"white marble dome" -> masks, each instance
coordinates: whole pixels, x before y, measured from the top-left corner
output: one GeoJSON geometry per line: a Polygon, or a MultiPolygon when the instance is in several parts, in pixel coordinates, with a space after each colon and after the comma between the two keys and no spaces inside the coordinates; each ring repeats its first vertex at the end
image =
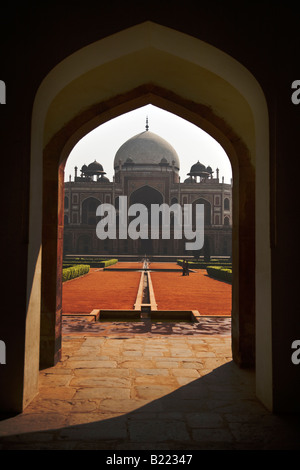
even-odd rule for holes
{"type": "Polygon", "coordinates": [[[166,140],[154,133],[148,130],[136,135],[125,142],[116,153],[114,161],[114,169],[118,169],[121,160],[122,167],[127,162],[134,166],[136,165],[146,167],[152,166],[153,170],[157,164],[157,169],[160,169],[161,165],[169,165],[171,168],[174,163],[175,169],[179,171],[180,165],[178,154],[175,150],[166,140]]]}

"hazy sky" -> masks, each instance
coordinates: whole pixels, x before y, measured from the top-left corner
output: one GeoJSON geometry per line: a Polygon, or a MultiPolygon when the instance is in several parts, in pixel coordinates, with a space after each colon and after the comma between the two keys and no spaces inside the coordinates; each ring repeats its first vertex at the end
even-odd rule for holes
{"type": "Polygon", "coordinates": [[[173,114],[151,105],[147,105],[113,119],[95,129],[80,140],[70,153],[65,168],[65,181],[69,181],[69,174],[74,180],[74,167],[78,166],[78,176],[80,176],[80,169],[83,164],[87,165],[95,160],[102,164],[107,176],[111,182],[114,174],[113,163],[115,155],[120,146],[130,138],[144,131],[146,123],[146,116],[148,116],[149,130],[157,134],[169,142],[175,148],[180,160],[180,171],[181,183],[186,178],[191,166],[199,160],[206,166],[211,166],[216,177],[216,168],[219,168],[219,177],[221,182],[223,175],[225,183],[230,183],[232,175],[231,165],[227,155],[219,143],[201,129],[187,121],[173,114]]]}

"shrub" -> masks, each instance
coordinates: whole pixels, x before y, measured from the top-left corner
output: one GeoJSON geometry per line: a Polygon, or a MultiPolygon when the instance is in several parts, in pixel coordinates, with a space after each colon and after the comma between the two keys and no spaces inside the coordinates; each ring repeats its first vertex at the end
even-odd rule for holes
{"type": "Polygon", "coordinates": [[[232,269],[226,268],[219,266],[207,266],[206,270],[207,270],[208,275],[217,279],[220,280],[227,282],[232,283],[232,269]]]}
{"type": "Polygon", "coordinates": [[[87,257],[83,256],[79,257],[69,257],[69,256],[63,261],[64,266],[62,267],[66,267],[78,265],[83,265],[85,264],[90,266],[90,268],[95,268],[104,267],[104,262],[108,261],[111,263],[109,264],[114,264],[119,261],[114,259],[108,260],[102,259],[96,256],[94,257],[91,256],[87,257]]]}
{"type": "MultiPolygon", "coordinates": [[[[196,261],[188,261],[189,268],[192,269],[205,269],[209,266],[213,265],[216,266],[225,267],[231,269],[232,265],[231,261],[228,259],[213,259],[209,261],[200,260],[196,261]]],[[[177,263],[178,265],[182,266],[183,260],[178,258],[177,263]]]]}
{"type": "Polygon", "coordinates": [[[62,274],[62,282],[75,278],[88,273],[90,269],[90,266],[88,265],[76,265],[66,268],[64,268],[62,274]]]}
{"type": "Polygon", "coordinates": [[[109,260],[104,260],[99,263],[99,267],[104,267],[104,268],[117,263],[118,261],[118,259],[111,259],[109,260]]]}

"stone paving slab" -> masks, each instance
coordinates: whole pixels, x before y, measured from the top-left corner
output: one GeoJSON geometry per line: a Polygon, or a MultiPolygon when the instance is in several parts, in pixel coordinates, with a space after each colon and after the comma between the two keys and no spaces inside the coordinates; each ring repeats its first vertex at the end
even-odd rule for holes
{"type": "Polygon", "coordinates": [[[205,334],[205,329],[192,334],[158,333],[156,329],[148,330],[146,334],[135,334],[130,326],[115,334],[104,334],[111,328],[92,333],[89,327],[78,335],[77,329],[72,335],[70,325],[64,331],[61,361],[54,367],[40,371],[40,384],[39,393],[22,414],[11,417],[3,417],[0,421],[0,450],[34,449],[105,450],[119,451],[124,450],[235,449],[299,449],[299,425],[294,417],[280,417],[270,414],[255,398],[255,376],[253,371],[241,370],[232,362],[230,329],[226,334],[220,326],[221,334],[205,334]],[[127,354],[135,351],[139,356],[127,354]]]}

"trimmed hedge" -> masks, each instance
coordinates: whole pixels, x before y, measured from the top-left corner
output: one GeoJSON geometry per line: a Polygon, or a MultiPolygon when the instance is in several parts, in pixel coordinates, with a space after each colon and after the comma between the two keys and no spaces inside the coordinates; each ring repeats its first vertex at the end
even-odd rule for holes
{"type": "MultiPolygon", "coordinates": [[[[200,261],[202,260],[196,261],[188,261],[189,268],[194,269],[205,269],[209,266],[213,265],[217,267],[225,267],[231,269],[232,265],[232,263],[228,260],[221,260],[217,259],[217,260],[212,259],[209,261],[200,261]]],[[[177,262],[178,265],[182,266],[184,260],[178,259],[177,262]]]]}
{"type": "Polygon", "coordinates": [[[62,274],[62,282],[75,278],[88,273],[90,269],[90,266],[88,265],[76,265],[66,268],[64,268],[62,274]]]}
{"type": "Polygon", "coordinates": [[[216,278],[216,279],[231,283],[232,283],[232,269],[216,266],[208,266],[206,269],[209,276],[216,278]]]}
{"type": "Polygon", "coordinates": [[[118,260],[112,259],[105,260],[98,257],[86,257],[86,259],[83,255],[82,257],[72,257],[64,259],[63,263],[63,267],[66,267],[78,265],[85,265],[85,264],[90,266],[90,268],[94,268],[105,267],[105,264],[108,260],[110,264],[114,264],[118,262],[118,260]]]}
{"type": "Polygon", "coordinates": [[[104,267],[104,268],[109,266],[112,265],[116,264],[118,261],[118,259],[111,259],[109,260],[104,260],[99,263],[99,267],[104,267]]]}

